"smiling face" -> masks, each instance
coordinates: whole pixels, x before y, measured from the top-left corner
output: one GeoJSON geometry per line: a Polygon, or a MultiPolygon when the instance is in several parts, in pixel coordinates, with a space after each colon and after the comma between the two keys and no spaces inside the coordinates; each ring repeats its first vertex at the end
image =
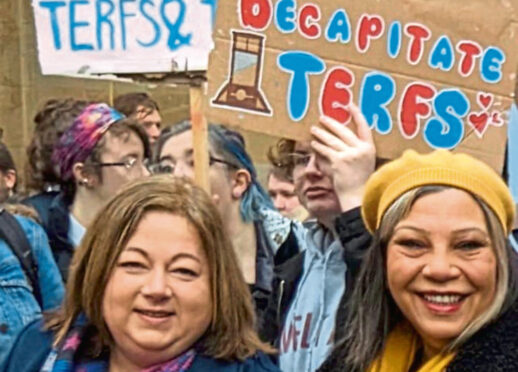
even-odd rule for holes
{"type": "MultiPolygon", "coordinates": [[[[332,177],[326,173],[322,165],[323,159],[314,154],[309,159],[308,164],[294,164],[293,173],[293,178],[296,192],[301,203],[308,211],[312,216],[316,217],[319,221],[326,220],[332,221],[341,211],[339,201],[334,189],[332,177]]],[[[308,143],[303,143],[297,142],[294,151],[298,158],[302,158],[306,155],[312,154],[312,151],[308,143]]]]}
{"type": "Polygon", "coordinates": [[[107,284],[102,305],[104,320],[115,342],[115,347],[111,351],[114,358],[129,360],[143,367],[169,360],[193,346],[209,327],[212,317],[212,305],[209,267],[198,233],[192,224],[185,218],[166,212],[151,211],[146,214],[118,258],[107,284]]]}
{"type": "Polygon", "coordinates": [[[489,308],[495,296],[497,277],[497,262],[483,211],[474,199],[466,192],[455,189],[449,189],[442,191],[424,195],[415,202],[408,215],[396,225],[387,247],[387,277],[390,293],[403,314],[422,338],[426,350],[438,351],[458,336],[480,315],[489,308]]]}

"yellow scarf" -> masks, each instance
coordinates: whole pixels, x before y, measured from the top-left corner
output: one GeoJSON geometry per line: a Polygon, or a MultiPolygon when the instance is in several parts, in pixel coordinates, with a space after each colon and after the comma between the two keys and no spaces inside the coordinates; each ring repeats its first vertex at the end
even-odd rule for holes
{"type": "MultiPolygon", "coordinates": [[[[368,372],[408,372],[411,367],[414,360],[418,345],[418,337],[412,329],[410,325],[405,324],[396,326],[394,330],[389,335],[384,349],[380,357],[377,358],[368,370],[368,372]]],[[[443,372],[456,354],[452,352],[448,354],[439,354],[432,358],[419,368],[417,372],[443,372]]]]}

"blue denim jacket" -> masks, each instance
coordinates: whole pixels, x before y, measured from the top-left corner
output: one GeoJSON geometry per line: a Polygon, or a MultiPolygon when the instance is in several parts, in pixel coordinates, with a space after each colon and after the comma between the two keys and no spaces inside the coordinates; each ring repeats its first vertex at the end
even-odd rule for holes
{"type": "MultiPolygon", "coordinates": [[[[26,279],[24,272],[16,256],[12,253],[11,249],[4,241],[0,239],[0,364],[6,357],[9,350],[17,335],[28,323],[41,316],[41,309],[34,297],[30,285],[26,279]]],[[[38,265],[38,276],[43,302],[43,310],[50,310],[60,305],[64,295],[64,286],[58,269],[51,252],[45,232],[38,224],[27,218],[16,216],[17,220],[25,232],[33,251],[34,258],[38,265]]]]}

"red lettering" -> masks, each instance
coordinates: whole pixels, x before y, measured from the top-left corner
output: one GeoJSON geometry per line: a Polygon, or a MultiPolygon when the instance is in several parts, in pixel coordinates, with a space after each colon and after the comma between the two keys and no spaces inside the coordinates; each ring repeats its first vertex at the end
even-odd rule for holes
{"type": "Polygon", "coordinates": [[[289,349],[290,345],[290,343],[293,343],[293,349],[296,350],[297,344],[296,346],[295,333],[295,328],[293,323],[289,326],[287,334],[286,332],[286,328],[284,328],[283,333],[282,331],[281,338],[282,352],[286,353],[289,349]]]}
{"type": "Polygon", "coordinates": [[[323,85],[320,100],[320,110],[322,114],[331,117],[341,123],[346,124],[350,121],[350,114],[346,107],[351,103],[352,93],[350,89],[354,82],[354,75],[349,70],[344,67],[335,67],[329,71],[323,85]]]}
{"type": "Polygon", "coordinates": [[[313,21],[317,21],[321,18],[320,9],[315,5],[310,3],[305,5],[300,9],[299,14],[299,29],[302,35],[312,39],[320,37],[321,30],[320,25],[313,21]]]}
{"type": "Polygon", "coordinates": [[[399,124],[402,135],[408,139],[415,137],[419,130],[421,118],[427,118],[431,113],[431,106],[427,101],[431,100],[435,95],[435,91],[433,87],[427,84],[421,83],[410,83],[405,89],[402,96],[399,112],[399,124]]]}
{"type": "Polygon", "coordinates": [[[378,39],[384,31],[384,23],[383,19],[379,16],[376,15],[372,16],[365,14],[360,18],[358,25],[356,44],[359,52],[363,53],[367,51],[370,45],[370,39],[378,39]]]}
{"type": "Polygon", "coordinates": [[[271,20],[272,14],[272,7],[271,0],[240,0],[239,13],[242,26],[245,27],[252,28],[256,30],[264,30],[269,24],[271,20]]]}
{"type": "Polygon", "coordinates": [[[302,337],[301,346],[302,349],[308,349],[310,346],[308,341],[308,337],[310,332],[312,316],[311,312],[306,315],[306,317],[304,325],[302,337]]]}
{"type": "Polygon", "coordinates": [[[409,24],[405,26],[405,34],[411,38],[409,46],[408,55],[408,62],[414,65],[418,63],[423,55],[424,47],[424,41],[430,39],[431,31],[424,26],[419,24],[409,24]]]}
{"type": "Polygon", "coordinates": [[[465,41],[457,43],[457,51],[462,54],[459,66],[459,73],[465,77],[470,75],[474,68],[475,64],[475,59],[481,55],[482,49],[477,43],[470,41],[465,41]]]}

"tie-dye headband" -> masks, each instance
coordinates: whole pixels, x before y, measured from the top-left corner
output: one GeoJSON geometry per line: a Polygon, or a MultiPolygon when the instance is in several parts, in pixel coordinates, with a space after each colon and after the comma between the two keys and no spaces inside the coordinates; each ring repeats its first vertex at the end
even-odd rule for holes
{"type": "Polygon", "coordinates": [[[84,162],[92,152],[96,145],[111,125],[125,117],[123,115],[106,104],[102,103],[100,104],[91,104],[84,109],[74,121],[70,128],[63,133],[53,151],[52,160],[59,170],[60,178],[64,181],[68,181],[73,179],[72,170],[74,164],[80,162],[84,162]]]}

